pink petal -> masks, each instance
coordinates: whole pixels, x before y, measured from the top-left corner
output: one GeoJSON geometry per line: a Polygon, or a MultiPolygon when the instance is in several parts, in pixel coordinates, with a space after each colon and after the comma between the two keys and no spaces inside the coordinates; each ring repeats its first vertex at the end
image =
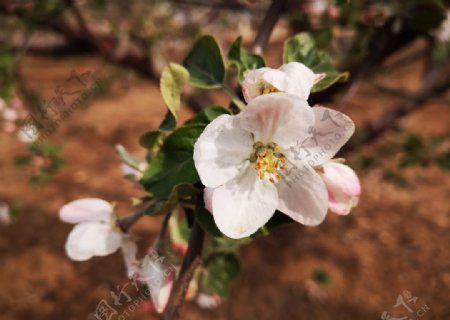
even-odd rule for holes
{"type": "Polygon", "coordinates": [[[345,215],[349,213],[353,207],[357,205],[361,191],[360,182],[355,172],[349,167],[343,164],[332,162],[328,162],[323,165],[324,170],[322,177],[328,190],[329,196],[329,206],[330,210],[338,214],[345,215]]]}

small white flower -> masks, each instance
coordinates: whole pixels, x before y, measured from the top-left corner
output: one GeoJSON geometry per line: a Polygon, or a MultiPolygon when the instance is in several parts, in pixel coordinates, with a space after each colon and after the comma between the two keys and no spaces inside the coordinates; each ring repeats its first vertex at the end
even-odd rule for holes
{"type": "Polygon", "coordinates": [[[441,24],[437,30],[433,33],[437,40],[440,42],[444,43],[449,41],[450,39],[450,10],[448,10],[447,13],[446,18],[441,24]]]}
{"type": "Polygon", "coordinates": [[[218,307],[221,304],[222,300],[218,295],[211,295],[203,293],[199,293],[196,301],[200,308],[205,309],[214,309],[218,307]]]}
{"type": "Polygon", "coordinates": [[[59,216],[62,221],[69,223],[76,224],[70,233],[65,246],[67,255],[73,260],[78,261],[88,260],[94,256],[104,256],[115,252],[121,247],[123,240],[123,234],[116,224],[116,219],[112,205],[108,202],[101,199],[90,198],[73,201],[65,205],[60,209],[59,216]]]}
{"type": "Polygon", "coordinates": [[[0,225],[9,225],[11,222],[10,210],[8,204],[4,202],[0,202],[0,225]]]}
{"type": "Polygon", "coordinates": [[[35,125],[29,124],[31,125],[27,125],[27,127],[21,127],[19,131],[17,132],[17,136],[20,141],[26,143],[32,143],[36,141],[39,137],[39,131],[35,125]]]}
{"type": "Polygon", "coordinates": [[[9,108],[7,108],[3,110],[3,118],[6,122],[7,121],[13,122],[19,119],[19,114],[16,110],[9,108]]]}
{"type": "Polygon", "coordinates": [[[175,275],[175,268],[165,265],[163,257],[159,257],[147,255],[143,260],[140,270],[138,280],[147,284],[150,291],[151,298],[156,311],[162,313],[168,302],[171,292],[175,275]]]}
{"type": "Polygon", "coordinates": [[[122,255],[124,260],[127,271],[127,275],[129,279],[133,278],[139,273],[140,269],[140,262],[137,258],[138,248],[135,239],[132,235],[124,234],[122,239],[121,246],[122,255]]]}
{"type": "Polygon", "coordinates": [[[296,62],[292,62],[282,66],[278,69],[272,69],[267,67],[245,71],[242,87],[244,97],[247,103],[259,95],[277,92],[286,92],[297,96],[303,100],[307,100],[313,85],[323,79],[324,74],[316,74],[302,63],[296,62]]]}
{"type": "Polygon", "coordinates": [[[273,93],[254,98],[238,116],[222,115],[211,122],[200,136],[194,147],[194,162],[202,182],[206,187],[215,188],[212,195],[212,211],[216,224],[222,233],[231,238],[242,238],[253,234],[269,220],[277,209],[298,222],[307,225],[319,225],[326,216],[328,194],[323,180],[315,170],[315,167],[331,159],[354,132],[354,123],[340,112],[321,107],[310,108],[306,101],[285,93],[273,93]]]}

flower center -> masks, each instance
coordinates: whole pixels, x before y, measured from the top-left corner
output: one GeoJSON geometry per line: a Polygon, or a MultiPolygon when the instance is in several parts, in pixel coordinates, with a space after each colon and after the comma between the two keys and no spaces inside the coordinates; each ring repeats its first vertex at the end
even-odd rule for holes
{"type": "Polygon", "coordinates": [[[280,149],[275,143],[271,142],[267,144],[260,142],[255,142],[253,146],[254,151],[255,152],[251,154],[249,159],[251,163],[254,163],[255,168],[260,179],[267,178],[270,182],[274,183],[278,183],[282,178],[279,172],[282,170],[285,170],[287,161],[284,155],[280,153],[280,149]]]}
{"type": "Polygon", "coordinates": [[[259,90],[261,95],[263,94],[267,94],[276,92],[280,92],[280,90],[279,90],[275,87],[269,83],[263,80],[260,83],[259,90]]]}

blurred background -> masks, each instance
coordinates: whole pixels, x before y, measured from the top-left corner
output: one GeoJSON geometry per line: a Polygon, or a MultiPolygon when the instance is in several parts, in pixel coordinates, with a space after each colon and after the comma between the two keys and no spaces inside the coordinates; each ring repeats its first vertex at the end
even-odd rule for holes
{"type": "MultiPolygon", "coordinates": [[[[276,68],[282,64],[283,41],[298,32],[309,31],[319,47],[330,53],[337,69],[351,72],[349,80],[310,97],[311,106],[317,103],[344,111],[355,121],[358,129],[353,140],[342,153],[358,173],[362,184],[360,203],[349,216],[340,217],[330,213],[321,227],[309,228],[296,224],[278,227],[271,236],[261,237],[242,248],[242,271],[233,282],[228,299],[212,310],[190,300],[182,307],[182,319],[450,319],[450,94],[450,18],[447,1],[435,0],[342,0],[277,1],[239,0],[111,0],[0,0],[0,319],[96,319],[93,315],[100,301],[106,301],[118,311],[108,319],[159,319],[146,302],[132,308],[128,304],[114,305],[111,292],[129,284],[120,253],[83,262],[71,262],[64,253],[64,245],[71,226],[58,221],[58,209],[66,203],[79,198],[96,197],[115,202],[119,213],[133,212],[130,198],[145,195],[134,183],[125,179],[114,146],[120,144],[144,159],[146,151],[139,144],[139,135],[157,127],[167,112],[159,91],[159,76],[168,62],[180,63],[199,35],[210,34],[216,37],[226,53],[235,39],[241,34],[244,46],[252,50],[263,50],[268,66],[276,68]],[[77,108],[63,116],[62,110],[75,104],[77,108]],[[30,127],[30,116],[39,127],[30,127]],[[30,143],[38,138],[41,144],[30,143]]],[[[228,105],[228,99],[219,92],[200,93],[191,88],[185,90],[181,118],[186,119],[211,103],[228,105]]],[[[143,251],[151,245],[161,224],[161,218],[145,218],[133,227],[143,251]]]]}

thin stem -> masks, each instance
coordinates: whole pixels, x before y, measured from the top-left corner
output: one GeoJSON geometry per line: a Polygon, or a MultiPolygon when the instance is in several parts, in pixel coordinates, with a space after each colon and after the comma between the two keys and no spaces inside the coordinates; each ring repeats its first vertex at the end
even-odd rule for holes
{"type": "Polygon", "coordinates": [[[196,269],[201,263],[201,255],[203,247],[204,232],[195,219],[194,221],[188,245],[188,250],[184,258],[178,278],[174,286],[163,316],[163,319],[168,320],[176,320],[179,316],[179,310],[184,300],[187,289],[196,269]]]}
{"type": "Polygon", "coordinates": [[[139,220],[145,213],[149,206],[146,206],[141,209],[127,216],[118,219],[117,224],[123,232],[127,232],[131,226],[139,220]]]}
{"type": "Polygon", "coordinates": [[[164,239],[167,229],[169,220],[170,220],[171,215],[172,211],[169,211],[165,216],[161,225],[161,228],[157,238],[156,239],[154,243],[154,249],[156,252],[158,256],[163,256],[164,252],[164,239]]]}
{"type": "Polygon", "coordinates": [[[268,42],[274,28],[278,20],[286,5],[287,1],[285,0],[273,0],[270,6],[267,11],[260,28],[259,29],[254,41],[251,47],[251,51],[256,54],[262,54],[268,42]]]}

